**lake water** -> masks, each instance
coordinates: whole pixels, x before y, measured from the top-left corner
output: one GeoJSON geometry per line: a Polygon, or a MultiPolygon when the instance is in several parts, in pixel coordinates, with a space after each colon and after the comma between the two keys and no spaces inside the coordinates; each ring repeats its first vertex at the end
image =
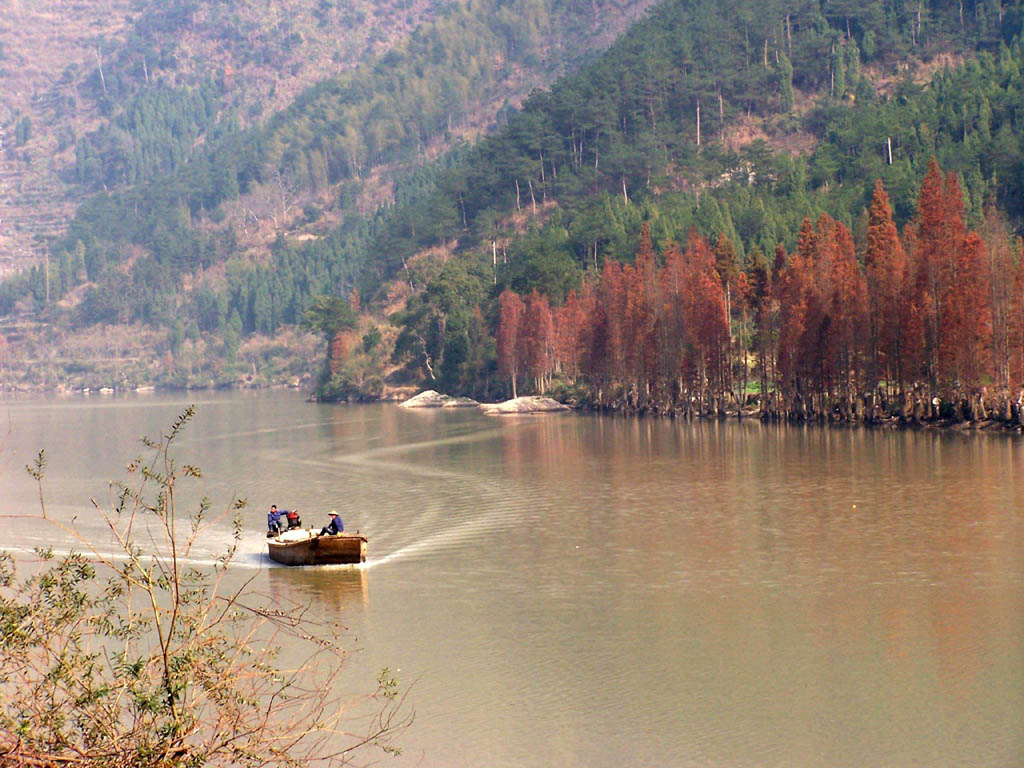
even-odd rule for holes
{"type": "MultiPolygon", "coordinates": [[[[203,492],[222,507],[235,495],[248,498],[245,546],[236,567],[256,577],[256,586],[300,603],[319,602],[351,630],[353,686],[388,665],[406,685],[417,717],[400,741],[405,754],[380,764],[399,766],[930,766],[1024,766],[1024,441],[1014,437],[767,426],[755,422],[689,423],[573,415],[489,418],[474,410],[406,411],[393,405],[331,406],[308,404],[295,392],[29,400],[0,403],[0,497],[6,511],[38,507],[38,491],[22,469],[40,447],[47,451],[46,507],[51,515],[94,526],[89,499],[105,500],[143,434],[156,435],[191,401],[199,408],[180,445],[182,458],[204,468],[203,492]],[[370,538],[369,562],[361,569],[291,569],[268,564],[263,556],[266,507],[298,507],[306,525],[322,525],[331,507],[370,538]]],[[[61,547],[40,525],[0,519],[0,548],[61,547]]]]}

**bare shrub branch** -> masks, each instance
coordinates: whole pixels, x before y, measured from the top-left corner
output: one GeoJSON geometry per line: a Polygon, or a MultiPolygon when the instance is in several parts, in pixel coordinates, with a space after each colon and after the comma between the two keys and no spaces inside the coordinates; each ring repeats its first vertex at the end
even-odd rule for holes
{"type": "Polygon", "coordinates": [[[234,499],[217,515],[206,497],[184,515],[177,508],[178,483],[202,478],[199,468],[175,462],[172,447],[195,414],[191,406],[177,418],[166,435],[142,441],[147,453],[128,464],[129,481],[113,487],[109,507],[91,502],[115,541],[113,554],[81,534],[76,525],[47,517],[43,492],[46,463],[43,451],[27,469],[40,487],[40,518],[76,543],[77,551],[58,559],[51,550],[37,550],[33,558],[16,559],[0,551],[0,765],[121,767],[346,765],[373,751],[396,752],[392,738],[412,721],[405,695],[386,669],[380,674],[377,690],[355,698],[341,694],[339,680],[347,655],[333,626],[309,606],[274,607],[252,587],[257,574],[241,580],[231,566],[241,540],[243,500],[234,499]],[[194,567],[194,551],[214,528],[221,531],[228,521],[233,539],[210,567],[194,567]],[[287,645],[289,665],[280,650],[287,645]]]}

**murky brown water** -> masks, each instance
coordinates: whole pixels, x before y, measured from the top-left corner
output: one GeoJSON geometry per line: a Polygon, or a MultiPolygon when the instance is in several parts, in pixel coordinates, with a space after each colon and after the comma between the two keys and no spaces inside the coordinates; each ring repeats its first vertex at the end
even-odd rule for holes
{"type": "MultiPolygon", "coordinates": [[[[258,585],[300,602],[317,601],[348,626],[358,646],[348,680],[356,687],[388,664],[411,689],[416,721],[401,741],[405,754],[384,764],[443,766],[1024,766],[1024,440],[1004,437],[612,419],[587,416],[485,417],[474,411],[405,411],[392,405],[317,407],[290,393],[198,395],[199,412],[181,450],[207,472],[206,494],[223,503],[235,492],[253,504],[240,569],[259,568],[258,585]],[[370,537],[370,561],[363,570],[308,570],[271,567],[261,557],[266,506],[299,506],[305,522],[321,524],[329,507],[370,537]]],[[[0,462],[0,493],[7,508],[34,504],[35,490],[21,468],[40,446],[49,454],[47,490],[51,514],[86,518],[89,496],[102,498],[143,435],[165,428],[188,400],[154,395],[129,398],[4,403],[1,418],[11,426],[0,462]]],[[[2,521],[0,547],[23,548],[46,540],[46,533],[2,521]]]]}

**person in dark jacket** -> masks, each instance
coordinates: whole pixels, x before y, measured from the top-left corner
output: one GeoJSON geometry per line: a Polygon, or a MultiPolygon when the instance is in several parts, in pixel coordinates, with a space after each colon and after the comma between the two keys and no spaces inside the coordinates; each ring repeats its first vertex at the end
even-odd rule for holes
{"type": "Polygon", "coordinates": [[[320,535],[333,535],[342,533],[344,529],[342,520],[335,510],[329,511],[330,521],[327,525],[322,528],[320,535]]]}
{"type": "Polygon", "coordinates": [[[281,513],[278,511],[277,504],[272,504],[267,516],[268,532],[269,534],[276,535],[281,532],[281,513]]]}

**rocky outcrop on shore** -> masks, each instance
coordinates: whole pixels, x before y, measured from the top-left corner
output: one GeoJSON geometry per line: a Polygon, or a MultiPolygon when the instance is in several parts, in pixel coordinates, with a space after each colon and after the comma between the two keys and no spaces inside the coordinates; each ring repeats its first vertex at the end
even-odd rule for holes
{"type": "Polygon", "coordinates": [[[480,403],[467,397],[455,397],[432,390],[426,390],[400,403],[400,407],[409,408],[441,408],[478,407],[486,414],[523,414],[556,412],[572,410],[569,406],[547,397],[535,396],[525,396],[498,403],[480,403]]]}
{"type": "Polygon", "coordinates": [[[494,404],[481,404],[480,407],[483,412],[489,414],[523,414],[567,411],[572,410],[569,406],[547,397],[535,396],[525,396],[494,404]]]}
{"type": "Polygon", "coordinates": [[[475,407],[479,405],[477,401],[464,397],[454,397],[431,390],[426,390],[400,403],[400,407],[409,408],[442,408],[475,407]]]}

